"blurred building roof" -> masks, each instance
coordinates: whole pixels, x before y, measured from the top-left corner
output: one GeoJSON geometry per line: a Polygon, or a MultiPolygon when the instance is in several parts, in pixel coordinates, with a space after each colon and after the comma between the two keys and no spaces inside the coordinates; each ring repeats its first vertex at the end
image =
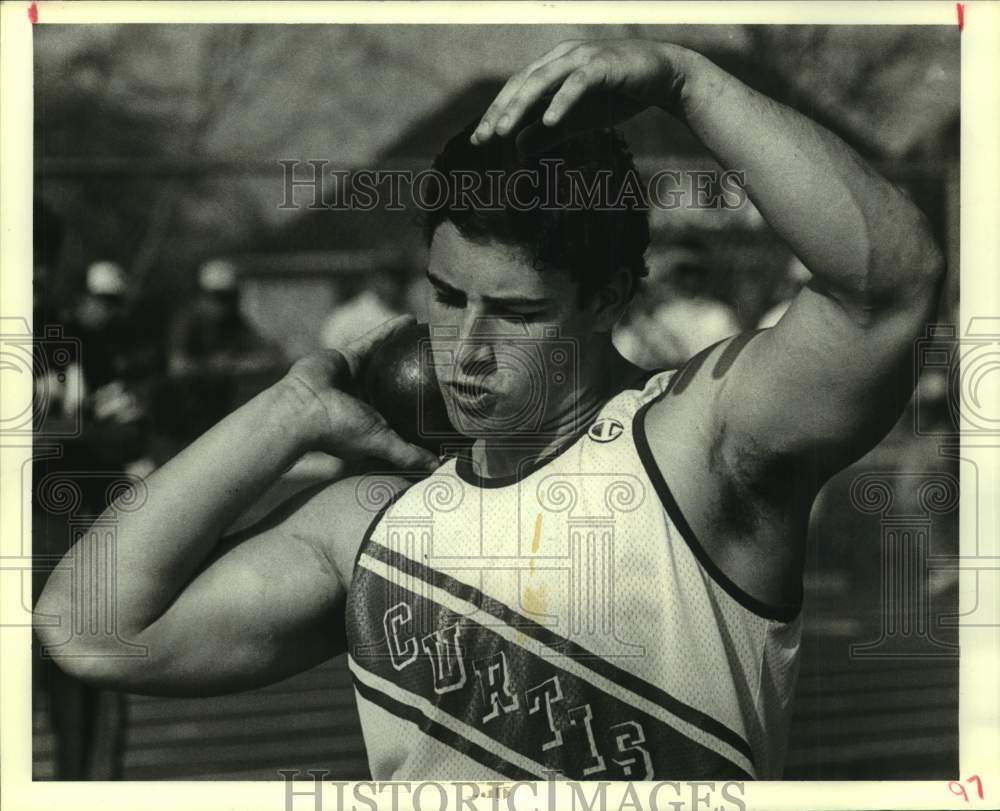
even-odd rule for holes
{"type": "Polygon", "coordinates": [[[380,155],[381,159],[410,159],[421,164],[433,158],[441,149],[446,139],[483,114],[504,85],[505,79],[497,78],[479,78],[443,99],[441,103],[409,124],[382,149],[380,155]]]}

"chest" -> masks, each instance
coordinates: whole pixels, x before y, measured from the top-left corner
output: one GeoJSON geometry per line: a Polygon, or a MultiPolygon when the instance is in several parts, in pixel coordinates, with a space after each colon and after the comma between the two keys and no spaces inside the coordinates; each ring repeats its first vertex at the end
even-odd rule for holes
{"type": "Polygon", "coordinates": [[[456,476],[436,476],[393,506],[381,520],[369,543],[420,565],[540,621],[564,628],[580,623],[580,613],[597,613],[611,597],[617,572],[629,571],[630,578],[618,578],[620,590],[637,586],[635,573],[656,571],[663,540],[650,531],[659,514],[656,498],[638,471],[581,472],[579,464],[567,459],[563,465],[547,468],[511,486],[499,488],[474,488],[456,476]]]}

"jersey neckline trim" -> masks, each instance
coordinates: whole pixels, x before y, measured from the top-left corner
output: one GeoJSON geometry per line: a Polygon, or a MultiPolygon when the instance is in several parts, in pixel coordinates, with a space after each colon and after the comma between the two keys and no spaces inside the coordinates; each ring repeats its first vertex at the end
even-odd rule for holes
{"type": "Polygon", "coordinates": [[[652,377],[666,370],[647,370],[643,374],[611,396],[604,404],[595,419],[567,438],[549,453],[536,458],[524,465],[516,472],[505,476],[491,477],[481,476],[473,467],[471,459],[471,446],[462,450],[456,457],[456,474],[466,483],[479,488],[488,489],[507,487],[518,483],[557,458],[583,438],[611,401],[625,391],[642,390],[652,377]]]}
{"type": "Polygon", "coordinates": [[[800,584],[799,595],[795,601],[785,604],[773,604],[762,601],[748,593],[730,579],[711,558],[700,542],[681,510],[662,472],[654,459],[645,431],[645,414],[651,406],[662,399],[673,387],[668,385],[665,391],[642,405],[634,415],[632,427],[633,439],[641,462],[666,512],[694,555],[713,580],[744,608],[765,619],[788,623],[797,618],[801,611],[803,600],[803,591],[800,584]]]}

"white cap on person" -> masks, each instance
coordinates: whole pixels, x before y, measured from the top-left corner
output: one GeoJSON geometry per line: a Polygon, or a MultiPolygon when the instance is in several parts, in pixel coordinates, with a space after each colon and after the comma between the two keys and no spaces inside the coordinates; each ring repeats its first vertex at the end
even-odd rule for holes
{"type": "Polygon", "coordinates": [[[86,288],[88,293],[95,295],[118,296],[124,295],[127,289],[127,281],[125,273],[122,267],[113,261],[98,261],[91,264],[88,268],[86,276],[86,288]]]}
{"type": "Polygon", "coordinates": [[[199,272],[199,285],[202,290],[213,292],[222,292],[234,290],[236,286],[236,267],[231,261],[223,259],[215,259],[207,262],[202,265],[199,272]]]}

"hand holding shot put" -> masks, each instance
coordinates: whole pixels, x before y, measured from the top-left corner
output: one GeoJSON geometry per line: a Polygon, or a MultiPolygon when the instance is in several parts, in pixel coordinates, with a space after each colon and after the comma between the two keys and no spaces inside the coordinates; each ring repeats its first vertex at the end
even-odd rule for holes
{"type": "MultiPolygon", "coordinates": [[[[282,382],[289,394],[301,402],[301,416],[306,434],[306,446],[345,458],[374,457],[402,470],[419,469],[434,470],[439,464],[436,456],[412,441],[419,438],[418,432],[411,433],[410,441],[404,440],[389,424],[384,415],[363,399],[372,383],[390,370],[371,368],[372,357],[387,341],[416,325],[413,316],[403,315],[377,326],[340,350],[329,350],[306,357],[294,364],[282,382]]],[[[408,421],[414,424],[418,421],[417,414],[411,414],[408,421]]]]}
{"type": "Polygon", "coordinates": [[[415,483],[392,473],[381,478],[385,511],[365,506],[356,477],[310,487],[246,530],[226,535],[236,518],[306,450],[381,458],[391,469],[428,471],[436,458],[357,397],[365,363],[413,322],[390,321],[345,349],[303,360],[278,384],[236,411],[150,477],[142,509],[116,516],[116,594],[85,570],[74,584],[70,554],[41,594],[36,611],[62,621],[36,630],[47,645],[64,643],[78,593],[115,600],[120,636],[148,647],[149,657],[114,657],[111,638],[70,636],[59,663],[81,678],[129,691],[202,695],[262,686],[348,651],[373,779],[541,779],[554,773],[578,779],[780,778],[801,632],[802,581],[809,511],[820,488],[832,475],[869,451],[898,419],[913,387],[911,347],[934,313],[944,271],[942,255],[921,212],[831,131],[748,87],[698,53],[664,42],[574,41],[559,45],[513,76],[484,115],[449,139],[433,166],[446,177],[492,179],[515,191],[478,209],[452,185],[445,205],[427,214],[430,344],[453,360],[435,369],[447,415],[473,446],[415,483]],[[649,107],[677,116],[726,169],[743,172],[753,205],[814,276],[775,327],[726,338],[674,369],[640,370],[617,352],[610,333],[645,275],[650,236],[647,206],[619,193],[638,173],[624,140],[612,126],[649,107]],[[541,161],[555,161],[607,195],[584,207],[528,205],[564,197],[569,189],[541,161]],[[614,642],[628,641],[628,663],[608,653],[605,619],[614,615],[614,642]],[[537,182],[527,203],[514,181],[527,173],[537,182]],[[519,590],[525,569],[534,577],[532,595],[519,590]],[[545,594],[544,615],[527,609],[545,594]]]}
{"type": "MultiPolygon", "coordinates": [[[[412,316],[401,316],[376,327],[342,349],[321,352],[299,360],[280,381],[232,413],[155,472],[144,483],[148,498],[139,510],[117,514],[115,611],[121,640],[150,648],[148,657],[115,659],[116,637],[70,635],[59,663],[87,680],[137,692],[196,695],[242,689],[290,675],[337,652],[336,617],[328,613],[342,605],[344,594],[340,572],[350,572],[349,548],[327,548],[330,522],[353,528],[360,534],[371,515],[356,498],[353,479],[310,487],[246,530],[227,535],[226,530],[287,470],[307,451],[321,451],[348,459],[380,459],[389,470],[428,472],[440,465],[434,453],[402,439],[376,410],[360,399],[366,363],[378,348],[414,323],[412,316]],[[288,587],[297,595],[289,601],[288,587]]],[[[62,628],[41,636],[51,644],[65,643],[77,592],[99,593],[107,586],[107,572],[86,571],[79,580],[70,554],[57,567],[36,605],[40,613],[64,618],[62,628]]],[[[386,477],[390,486],[407,482],[386,477]]]]}

